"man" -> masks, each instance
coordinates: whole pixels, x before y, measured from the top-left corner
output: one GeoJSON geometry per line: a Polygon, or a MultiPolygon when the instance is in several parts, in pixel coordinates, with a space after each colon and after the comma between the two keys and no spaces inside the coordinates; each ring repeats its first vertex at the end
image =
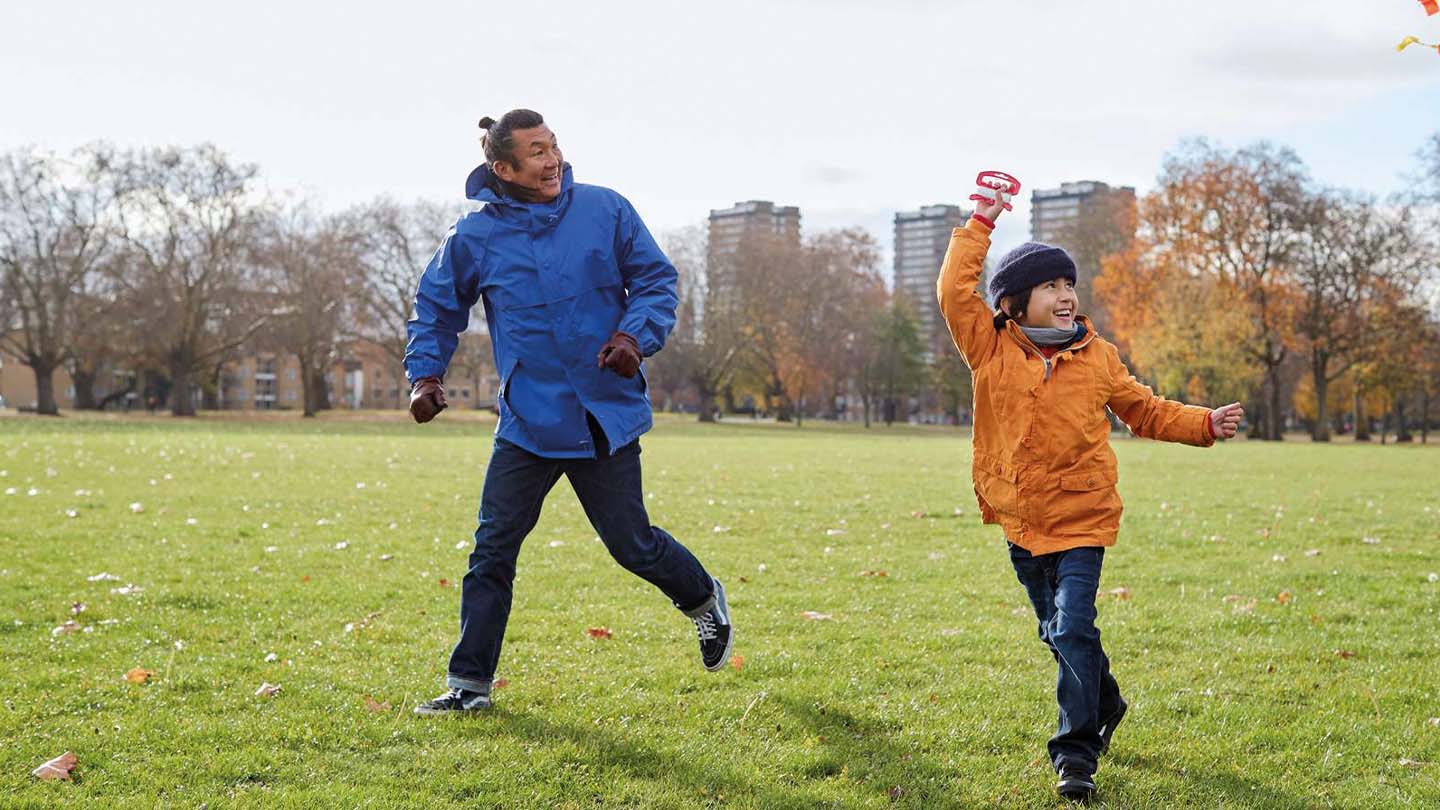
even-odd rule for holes
{"type": "Polygon", "coordinates": [[[500,383],[495,443],[484,482],[474,547],[462,582],[460,636],[449,661],[446,693],[415,708],[422,716],[461,713],[487,708],[511,604],[515,565],[522,541],[537,523],[545,496],[562,475],[567,477],[595,530],[618,563],[658,587],[696,626],[704,668],[715,672],[727,662],[733,638],[724,589],[683,545],[648,521],[642,491],[639,437],[653,425],[641,358],[659,352],[675,321],[677,274],[628,201],[610,189],[574,183],[554,135],[537,112],[517,108],[498,120],[481,119],[486,162],[468,176],[466,194],[486,206],[458,220],[429,264],[418,285],[404,366],[412,385],[410,411],[417,422],[426,423],[446,407],[442,379],[474,303],[483,302],[500,383]]]}

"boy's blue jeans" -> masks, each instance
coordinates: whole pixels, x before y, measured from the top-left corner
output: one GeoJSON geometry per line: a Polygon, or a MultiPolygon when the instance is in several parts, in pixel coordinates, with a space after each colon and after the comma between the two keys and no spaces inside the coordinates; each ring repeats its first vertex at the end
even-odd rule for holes
{"type": "Polygon", "coordinates": [[[714,604],[713,580],[693,554],[662,529],[650,525],[644,503],[639,442],[633,442],[609,456],[602,433],[598,433],[596,459],[557,459],[540,457],[497,437],[484,481],[474,547],[461,585],[460,636],[449,661],[447,686],[488,693],[495,672],[512,602],[512,587],[521,543],[538,521],[545,496],[563,475],[568,478],[589,520],[612,556],[626,569],[655,585],[688,616],[700,616],[714,604]]]}
{"type": "Polygon", "coordinates": [[[1009,549],[1012,565],[1036,612],[1040,639],[1047,645],[1058,664],[1056,695],[1059,706],[1058,733],[1047,743],[1051,759],[1057,771],[1066,765],[1086,773],[1094,773],[1101,748],[1100,725],[1118,709],[1121,699],[1118,685],[1109,670],[1109,661],[1101,646],[1095,603],[1104,551],[1103,547],[1083,547],[1037,556],[1011,542],[1009,549]]]}

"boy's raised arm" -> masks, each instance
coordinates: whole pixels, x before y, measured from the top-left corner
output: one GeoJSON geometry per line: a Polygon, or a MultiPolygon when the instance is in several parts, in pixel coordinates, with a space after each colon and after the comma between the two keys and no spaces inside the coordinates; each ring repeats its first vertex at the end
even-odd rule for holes
{"type": "Polygon", "coordinates": [[[999,336],[993,325],[993,313],[985,301],[979,285],[985,257],[990,246],[990,236],[993,226],[973,216],[963,228],[954,228],[937,283],[937,295],[941,311],[953,339],[967,365],[974,370],[994,353],[999,336]]]}

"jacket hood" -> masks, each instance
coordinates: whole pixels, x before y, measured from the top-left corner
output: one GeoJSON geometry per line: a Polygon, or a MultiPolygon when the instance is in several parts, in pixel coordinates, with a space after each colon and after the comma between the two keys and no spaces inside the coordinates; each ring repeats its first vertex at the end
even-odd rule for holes
{"type": "MultiPolygon", "coordinates": [[[[467,177],[465,189],[466,198],[480,202],[513,205],[526,205],[502,192],[502,182],[494,173],[488,164],[480,164],[467,177]]],[[[571,164],[565,162],[562,169],[562,196],[573,187],[573,172],[571,164]]]]}

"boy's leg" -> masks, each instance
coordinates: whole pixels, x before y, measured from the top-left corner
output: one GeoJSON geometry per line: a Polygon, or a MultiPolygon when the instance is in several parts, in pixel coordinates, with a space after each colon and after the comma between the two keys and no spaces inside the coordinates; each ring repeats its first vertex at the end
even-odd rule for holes
{"type": "Polygon", "coordinates": [[[450,657],[447,686],[474,691],[488,692],[496,668],[512,602],[515,565],[522,542],[538,520],[544,498],[563,472],[561,462],[540,457],[497,437],[484,480],[474,548],[469,557],[469,568],[461,582],[460,637],[450,657]]]}
{"type": "Polygon", "coordinates": [[[695,617],[708,611],[715,603],[715,582],[691,552],[663,529],[650,525],[644,502],[639,442],[633,442],[610,456],[601,441],[597,459],[567,460],[565,472],[589,520],[615,560],[628,570],[656,586],[687,616],[695,617]]]}
{"type": "Polygon", "coordinates": [[[1060,661],[1056,692],[1060,710],[1059,730],[1047,745],[1057,771],[1066,768],[1088,774],[1093,773],[1102,748],[1100,703],[1101,685],[1108,667],[1100,642],[1100,632],[1095,625],[1096,614],[1095,601],[1103,558],[1103,548],[1085,547],[1059,552],[1055,556],[1055,613],[1050,622],[1049,637],[1060,661]]]}

